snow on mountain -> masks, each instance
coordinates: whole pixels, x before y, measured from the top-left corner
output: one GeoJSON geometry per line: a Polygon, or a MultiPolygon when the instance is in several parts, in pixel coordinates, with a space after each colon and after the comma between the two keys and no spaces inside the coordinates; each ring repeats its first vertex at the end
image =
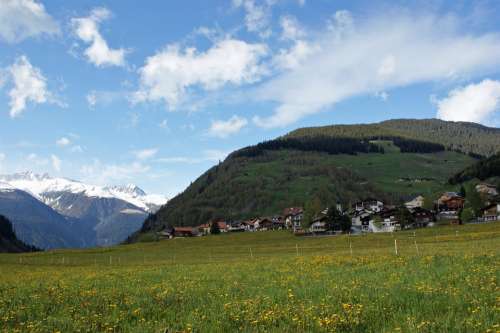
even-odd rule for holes
{"type": "Polygon", "coordinates": [[[107,198],[117,198],[128,202],[148,212],[155,212],[159,207],[167,202],[167,198],[161,195],[147,194],[140,188],[131,184],[124,186],[113,186],[105,187],[87,184],[77,181],[69,179],[52,177],[47,174],[40,175],[30,172],[23,172],[10,175],[0,175],[0,189],[7,188],[7,186],[23,190],[31,194],[38,199],[50,205],[54,205],[54,200],[53,196],[47,196],[48,193],[56,193],[60,192],[67,193],[82,194],[88,197],[107,198]]]}

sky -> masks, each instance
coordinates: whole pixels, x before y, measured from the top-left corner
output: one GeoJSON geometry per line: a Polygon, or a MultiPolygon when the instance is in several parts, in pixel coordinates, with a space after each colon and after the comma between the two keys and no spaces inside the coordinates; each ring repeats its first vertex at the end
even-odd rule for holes
{"type": "Polygon", "coordinates": [[[146,1],[118,0],[80,1],[48,0],[0,0],[0,174],[30,171],[75,179],[98,185],[136,184],[148,192],[174,197],[206,170],[225,158],[231,151],[285,134],[299,127],[374,122],[396,118],[436,118],[455,121],[470,121],[493,127],[500,125],[500,2],[491,1],[221,0],[146,1]]]}

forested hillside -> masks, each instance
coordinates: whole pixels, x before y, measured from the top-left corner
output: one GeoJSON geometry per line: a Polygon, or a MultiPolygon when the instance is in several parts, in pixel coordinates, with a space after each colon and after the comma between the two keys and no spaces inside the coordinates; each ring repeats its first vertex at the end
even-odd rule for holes
{"type": "Polygon", "coordinates": [[[155,214],[148,217],[140,231],[131,237],[130,242],[139,239],[142,234],[160,230],[166,226],[195,226],[217,218],[233,220],[280,214],[284,208],[292,206],[303,206],[312,200],[318,200],[326,206],[338,201],[345,205],[361,199],[376,197],[389,203],[397,204],[420,194],[433,197],[442,191],[458,189],[448,183],[449,178],[477,161],[478,154],[488,155],[500,148],[500,131],[475,124],[446,122],[435,120],[396,120],[371,125],[340,125],[296,130],[285,136],[235,151],[223,162],[207,171],[188,187],[183,193],[172,199],[155,214]],[[474,136],[484,139],[476,140],[474,136]]]}
{"type": "Polygon", "coordinates": [[[21,241],[17,238],[11,223],[8,219],[1,215],[0,216],[0,252],[26,252],[39,251],[35,247],[27,245],[21,241]]]}
{"type": "Polygon", "coordinates": [[[411,119],[402,119],[400,120],[390,120],[374,124],[346,125],[337,125],[307,128],[302,128],[294,131],[285,136],[288,138],[297,138],[315,136],[326,136],[360,138],[370,138],[399,137],[426,141],[443,145],[446,149],[486,156],[490,156],[500,151],[500,129],[487,127],[473,123],[444,121],[436,119],[415,120],[411,119]]]}
{"type": "Polygon", "coordinates": [[[485,180],[489,178],[496,177],[500,177],[500,154],[496,154],[486,159],[482,160],[458,173],[449,179],[451,184],[456,184],[464,182],[476,178],[481,180],[485,180]]]}

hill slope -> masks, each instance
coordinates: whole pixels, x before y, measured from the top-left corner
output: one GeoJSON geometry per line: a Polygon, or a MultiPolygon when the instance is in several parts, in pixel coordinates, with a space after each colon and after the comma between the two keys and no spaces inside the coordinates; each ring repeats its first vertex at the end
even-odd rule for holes
{"type": "Polygon", "coordinates": [[[0,252],[7,252],[11,253],[22,252],[29,252],[36,251],[38,250],[34,247],[27,245],[18,239],[15,234],[11,222],[5,217],[0,214],[0,252]]]}
{"type": "Polygon", "coordinates": [[[476,178],[481,180],[485,180],[489,178],[496,177],[500,177],[500,153],[499,153],[468,167],[450,178],[450,184],[456,184],[461,183],[476,178]]]}
{"type": "Polygon", "coordinates": [[[433,196],[442,191],[455,189],[448,182],[448,178],[478,161],[473,156],[480,155],[490,155],[500,148],[500,130],[469,123],[446,122],[438,120],[394,120],[377,124],[359,125],[342,125],[300,129],[280,138],[236,151],[223,162],[204,173],[182,193],[174,198],[146,220],[140,232],[131,237],[130,242],[139,239],[142,234],[161,229],[168,225],[198,225],[214,218],[239,219],[278,214],[286,207],[303,205],[317,197],[325,206],[338,201],[345,205],[360,199],[375,196],[392,203],[399,203],[418,194],[433,196]],[[471,140],[471,136],[478,136],[480,140],[471,140]]]}

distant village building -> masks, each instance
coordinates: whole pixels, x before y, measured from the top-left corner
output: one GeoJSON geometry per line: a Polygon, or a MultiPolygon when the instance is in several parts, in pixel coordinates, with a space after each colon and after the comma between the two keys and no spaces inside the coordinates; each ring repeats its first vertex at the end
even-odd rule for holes
{"type": "Polygon", "coordinates": [[[366,210],[374,212],[380,212],[384,208],[384,204],[382,201],[375,199],[370,198],[356,203],[352,206],[355,211],[361,211],[366,210]]]}
{"type": "Polygon", "coordinates": [[[497,196],[499,194],[496,186],[490,184],[484,183],[483,183],[476,185],[476,187],[475,188],[478,193],[488,196],[492,197],[497,196]]]}
{"type": "Polygon", "coordinates": [[[303,208],[299,207],[292,207],[290,208],[286,208],[283,213],[283,215],[285,222],[286,227],[293,230],[295,232],[301,230],[302,230],[303,210],[303,208]]]}
{"type": "Polygon", "coordinates": [[[405,206],[409,209],[420,208],[424,206],[425,197],[421,196],[422,195],[416,197],[410,201],[405,203],[405,206]]]}
{"type": "Polygon", "coordinates": [[[173,229],[173,233],[175,237],[191,237],[198,236],[198,232],[196,228],[188,227],[174,227],[173,229]]]}
{"type": "Polygon", "coordinates": [[[500,203],[493,203],[489,205],[482,209],[482,219],[484,222],[495,221],[500,221],[500,203]]]}
{"type": "Polygon", "coordinates": [[[414,220],[413,227],[419,228],[426,227],[433,224],[435,221],[435,215],[432,211],[419,207],[417,207],[410,210],[410,211],[414,220]]]}

